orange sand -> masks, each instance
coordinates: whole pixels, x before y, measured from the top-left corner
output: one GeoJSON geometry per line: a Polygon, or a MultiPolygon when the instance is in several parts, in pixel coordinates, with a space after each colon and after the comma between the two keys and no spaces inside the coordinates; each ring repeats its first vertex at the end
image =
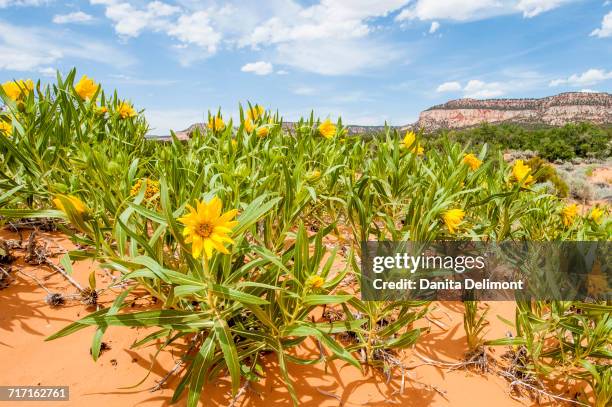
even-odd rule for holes
{"type": "MultiPolygon", "coordinates": [[[[43,404],[57,406],[146,406],[167,405],[178,381],[176,376],[169,380],[163,389],[153,393],[149,391],[174,365],[180,354],[176,346],[160,353],[148,378],[138,388],[120,389],[138,383],[147,373],[156,349],[154,345],[131,351],[130,345],[151,331],[110,326],[103,339],[111,348],[103,353],[97,363],[92,360],[89,349],[95,328],[91,327],[55,341],[43,342],[46,337],[91,311],[74,299],[61,308],[51,308],[44,301],[46,292],[30,279],[13,271],[14,280],[8,288],[0,291],[0,385],[70,385],[70,401],[43,404]]],[[[383,406],[394,405],[417,406],[515,406],[523,405],[509,396],[507,382],[495,375],[458,370],[450,371],[426,364],[414,355],[414,351],[432,359],[448,362],[461,361],[466,346],[462,323],[463,306],[460,302],[435,303],[429,318],[434,324],[424,318],[419,325],[431,326],[431,331],[420,339],[415,350],[404,350],[404,363],[410,367],[403,396],[399,394],[401,377],[395,376],[387,385],[385,376],[377,372],[361,372],[341,361],[311,366],[290,365],[290,373],[303,406],[383,406]]],[[[292,405],[279,375],[274,356],[266,356],[266,378],[252,385],[237,401],[236,406],[255,406],[292,405]]],[[[495,315],[500,315],[509,320],[514,319],[514,304],[510,302],[490,302],[488,338],[502,338],[508,329],[495,315]]],[[[202,405],[229,405],[229,378],[223,378],[203,388],[202,405]]],[[[54,274],[44,284],[54,292],[71,293],[77,292],[60,274],[54,274]]],[[[47,267],[25,265],[20,257],[13,265],[14,270],[20,268],[42,280],[52,272],[47,267]]],[[[76,278],[84,287],[94,263],[80,262],[74,265],[76,278]]],[[[42,237],[65,249],[73,247],[68,240],[57,234],[46,234],[42,237]]],[[[107,286],[110,278],[98,270],[98,288],[107,286]]],[[[307,343],[299,353],[319,352],[313,343],[307,343]]],[[[113,294],[102,296],[101,303],[108,306],[113,294]]],[[[490,349],[493,355],[502,354],[504,348],[490,349]]],[[[20,402],[19,406],[37,405],[36,403],[20,402]]],[[[142,300],[135,307],[146,307],[142,300]]],[[[177,405],[186,405],[184,397],[177,405]]],[[[3,233],[5,238],[17,236],[3,233]]],[[[0,406],[7,406],[9,402],[0,402],[0,406]]]]}

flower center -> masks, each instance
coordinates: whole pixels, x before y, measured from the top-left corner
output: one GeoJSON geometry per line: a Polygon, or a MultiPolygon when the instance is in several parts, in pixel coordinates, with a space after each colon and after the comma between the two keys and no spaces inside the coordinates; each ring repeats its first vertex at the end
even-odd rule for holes
{"type": "Polygon", "coordinates": [[[208,238],[211,235],[213,231],[213,226],[209,223],[201,223],[198,227],[197,232],[200,236],[204,238],[208,238]]]}

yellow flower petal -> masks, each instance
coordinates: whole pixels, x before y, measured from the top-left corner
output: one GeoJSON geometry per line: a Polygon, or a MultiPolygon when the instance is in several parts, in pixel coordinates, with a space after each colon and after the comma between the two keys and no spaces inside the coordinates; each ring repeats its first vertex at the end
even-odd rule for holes
{"type": "Polygon", "coordinates": [[[419,144],[421,143],[416,143],[416,134],[411,130],[406,132],[406,134],[402,142],[404,147],[414,154],[420,156],[424,154],[424,148],[419,144]]]}
{"type": "Polygon", "coordinates": [[[462,162],[469,166],[471,170],[475,170],[477,169],[481,166],[482,162],[482,161],[478,159],[475,155],[470,153],[471,154],[467,154],[463,157],[462,162]]]}
{"type": "Polygon", "coordinates": [[[215,250],[224,253],[230,253],[224,245],[234,243],[230,236],[233,227],[237,225],[237,221],[231,221],[237,215],[237,210],[231,210],[222,214],[222,201],[215,195],[210,202],[196,201],[196,209],[190,206],[187,206],[189,213],[178,218],[179,221],[184,224],[183,234],[186,238],[187,243],[192,242],[192,253],[194,257],[199,257],[202,253],[210,259],[215,250]]]}
{"type": "Polygon", "coordinates": [[[336,133],[337,129],[335,125],[333,124],[329,118],[324,121],[324,122],[320,124],[318,128],[318,132],[324,137],[328,139],[332,138],[336,133]]]}
{"type": "Polygon", "coordinates": [[[450,233],[455,233],[462,221],[466,213],[461,209],[451,209],[446,211],[442,214],[442,218],[450,233]]]}
{"type": "Polygon", "coordinates": [[[97,91],[99,86],[93,80],[89,78],[85,75],[83,75],[79,82],[75,86],[74,88],[77,94],[83,99],[91,99],[97,91]]]}
{"type": "Polygon", "coordinates": [[[523,160],[518,159],[514,164],[512,170],[512,179],[517,182],[520,182],[526,186],[531,184],[535,182],[535,180],[531,174],[532,170],[529,166],[524,164],[523,160]]]}

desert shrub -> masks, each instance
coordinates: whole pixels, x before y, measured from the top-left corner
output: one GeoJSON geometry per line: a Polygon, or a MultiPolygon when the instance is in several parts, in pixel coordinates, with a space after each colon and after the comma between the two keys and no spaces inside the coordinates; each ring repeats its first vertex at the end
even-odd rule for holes
{"type": "MultiPolygon", "coordinates": [[[[517,303],[515,323],[517,337],[489,341],[487,345],[513,345],[510,356],[512,363],[508,370],[509,379],[530,382],[534,378],[572,377],[577,380],[588,378],[595,398],[595,406],[607,406],[612,400],[609,377],[612,367],[609,362],[612,357],[609,340],[612,330],[610,311],[609,305],[563,301],[522,301],[517,303]]],[[[581,402],[588,403],[584,393],[581,402]]]]}
{"type": "Polygon", "coordinates": [[[557,160],[565,161],[573,158],[577,155],[574,150],[568,141],[563,140],[559,139],[552,139],[546,138],[541,144],[538,149],[539,154],[544,158],[552,161],[557,160]]]}
{"type": "Polygon", "coordinates": [[[603,127],[588,123],[567,124],[557,128],[530,128],[513,124],[492,124],[484,123],[478,127],[462,130],[442,131],[431,136],[436,141],[442,138],[448,137],[461,143],[471,143],[476,146],[487,144],[495,149],[530,150],[537,151],[538,155],[550,161],[569,160],[576,157],[589,158],[603,158],[610,157],[612,153],[612,129],[608,127],[603,127]]]}
{"type": "Polygon", "coordinates": [[[565,181],[558,174],[554,167],[541,158],[537,157],[533,157],[527,161],[527,165],[532,168],[535,174],[536,182],[542,183],[549,182],[554,186],[556,195],[562,198],[566,198],[569,193],[569,187],[565,181]]]}
{"type": "Polygon", "coordinates": [[[585,202],[592,200],[594,196],[593,189],[588,181],[584,175],[580,173],[573,173],[569,178],[568,184],[571,192],[571,197],[577,200],[585,202]]]}

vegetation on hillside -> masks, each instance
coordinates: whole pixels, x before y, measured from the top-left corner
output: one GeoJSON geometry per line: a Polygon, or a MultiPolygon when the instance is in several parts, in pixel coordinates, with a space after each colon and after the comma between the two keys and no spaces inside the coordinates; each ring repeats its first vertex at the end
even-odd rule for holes
{"type": "Polygon", "coordinates": [[[513,124],[489,124],[485,123],[477,127],[463,130],[443,131],[430,136],[434,144],[440,145],[447,139],[463,144],[469,143],[476,147],[486,144],[496,149],[530,150],[536,152],[540,157],[550,161],[563,160],[569,160],[577,157],[586,158],[606,158],[612,156],[612,127],[604,127],[588,123],[567,124],[562,127],[530,128],[513,124]]]}

